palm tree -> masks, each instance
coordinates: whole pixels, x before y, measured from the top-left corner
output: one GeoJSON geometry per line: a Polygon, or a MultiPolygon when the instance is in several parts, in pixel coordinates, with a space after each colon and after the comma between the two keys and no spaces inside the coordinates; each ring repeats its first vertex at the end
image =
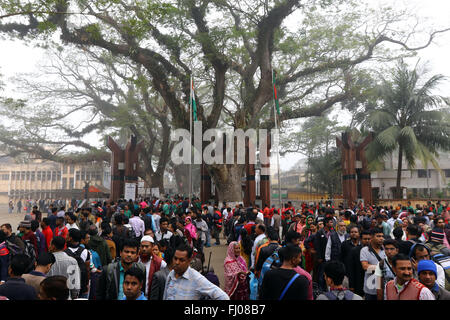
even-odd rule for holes
{"type": "Polygon", "coordinates": [[[448,113],[449,99],[431,93],[446,78],[441,75],[435,75],[425,81],[421,81],[425,73],[417,71],[417,66],[410,71],[402,59],[392,73],[392,81],[384,80],[380,87],[379,96],[381,103],[372,109],[363,124],[369,126],[376,134],[374,141],[369,146],[367,152],[369,159],[380,160],[398,148],[398,160],[396,188],[396,197],[401,197],[401,175],[403,158],[405,158],[409,167],[414,169],[416,159],[420,159],[426,169],[430,161],[437,170],[441,170],[436,160],[439,150],[450,150],[450,123],[446,120],[448,113]]]}

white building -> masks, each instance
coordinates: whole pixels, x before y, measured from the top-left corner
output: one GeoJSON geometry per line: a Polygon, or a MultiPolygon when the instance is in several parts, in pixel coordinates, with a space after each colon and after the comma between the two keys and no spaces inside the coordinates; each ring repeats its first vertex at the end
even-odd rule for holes
{"type": "MultiPolygon", "coordinates": [[[[405,160],[403,160],[401,186],[404,188],[403,193],[404,198],[427,198],[430,191],[431,198],[444,198],[448,199],[450,195],[450,153],[441,153],[438,162],[441,169],[442,173],[435,169],[431,163],[428,164],[428,169],[424,167],[420,160],[417,158],[415,168],[409,168],[405,160]]],[[[379,171],[371,172],[371,180],[374,199],[393,199],[393,190],[396,186],[398,156],[398,152],[395,152],[384,161],[384,171],[379,171]]]]}

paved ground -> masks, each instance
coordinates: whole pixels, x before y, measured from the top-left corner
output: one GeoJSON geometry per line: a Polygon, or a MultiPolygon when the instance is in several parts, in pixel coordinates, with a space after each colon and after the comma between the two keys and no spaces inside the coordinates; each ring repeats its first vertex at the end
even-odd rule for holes
{"type": "MultiPolygon", "coordinates": [[[[214,269],[214,273],[218,276],[220,282],[220,286],[223,290],[224,286],[224,262],[227,252],[227,248],[226,241],[223,237],[223,233],[221,233],[221,245],[209,247],[204,249],[205,253],[205,264],[207,267],[210,252],[212,252],[211,259],[211,265],[214,269]]],[[[212,239],[213,243],[216,240],[212,239]]]]}
{"type": "MultiPolygon", "coordinates": [[[[205,266],[207,266],[210,252],[212,252],[211,257],[211,262],[210,266],[212,266],[216,275],[219,276],[220,286],[223,290],[224,286],[224,268],[223,266],[226,255],[227,249],[226,241],[223,237],[223,232],[221,235],[221,245],[217,246],[213,246],[209,248],[205,248],[205,266]]],[[[7,205],[0,205],[0,225],[7,223],[11,224],[15,233],[20,222],[24,219],[25,213],[23,212],[20,214],[17,213],[9,214],[7,205]]],[[[211,240],[214,242],[214,239],[211,240]]]]}
{"type": "Polygon", "coordinates": [[[10,223],[13,229],[14,233],[20,222],[24,219],[25,215],[25,214],[22,209],[22,213],[17,213],[9,214],[8,211],[8,206],[4,204],[0,204],[0,225],[1,225],[5,223],[10,223]]]}

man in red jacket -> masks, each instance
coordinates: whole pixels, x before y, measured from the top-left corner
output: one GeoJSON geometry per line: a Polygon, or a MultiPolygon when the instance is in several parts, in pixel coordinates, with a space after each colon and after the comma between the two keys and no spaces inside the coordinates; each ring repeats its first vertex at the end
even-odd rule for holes
{"type": "Polygon", "coordinates": [[[48,218],[43,218],[41,224],[42,233],[44,234],[46,245],[47,251],[49,247],[50,248],[51,241],[53,237],[53,232],[49,225],[50,223],[48,218]]]}
{"type": "MultiPolygon", "coordinates": [[[[61,217],[57,217],[56,220],[56,227],[54,231],[54,237],[56,236],[60,236],[64,238],[65,239],[67,238],[68,230],[64,223],[65,220],[63,216],[61,217]]],[[[65,244],[64,249],[65,251],[67,248],[67,244],[65,244]]]]}

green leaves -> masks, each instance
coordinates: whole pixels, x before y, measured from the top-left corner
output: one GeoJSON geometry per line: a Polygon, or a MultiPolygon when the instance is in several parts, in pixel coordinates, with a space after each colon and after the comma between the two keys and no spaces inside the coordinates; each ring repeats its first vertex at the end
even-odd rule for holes
{"type": "MultiPolygon", "coordinates": [[[[396,67],[392,72],[390,81],[384,77],[379,94],[379,102],[374,109],[369,113],[369,117],[363,123],[375,131],[376,136],[373,142],[368,146],[367,153],[369,160],[373,163],[378,162],[385,156],[393,152],[398,148],[402,150],[400,156],[405,158],[409,166],[413,169],[418,158],[427,169],[429,162],[440,171],[437,159],[439,151],[450,150],[450,125],[446,115],[449,111],[445,98],[431,94],[445,78],[439,75],[435,75],[423,81],[423,74],[417,68],[410,70],[404,61],[400,60],[396,67]]],[[[400,187],[400,180],[396,184],[400,187]]]]}
{"type": "Polygon", "coordinates": [[[386,149],[389,150],[394,150],[397,145],[400,131],[401,131],[399,127],[395,126],[391,126],[393,127],[389,127],[381,132],[376,136],[376,138],[381,145],[382,146],[386,149]]]}

